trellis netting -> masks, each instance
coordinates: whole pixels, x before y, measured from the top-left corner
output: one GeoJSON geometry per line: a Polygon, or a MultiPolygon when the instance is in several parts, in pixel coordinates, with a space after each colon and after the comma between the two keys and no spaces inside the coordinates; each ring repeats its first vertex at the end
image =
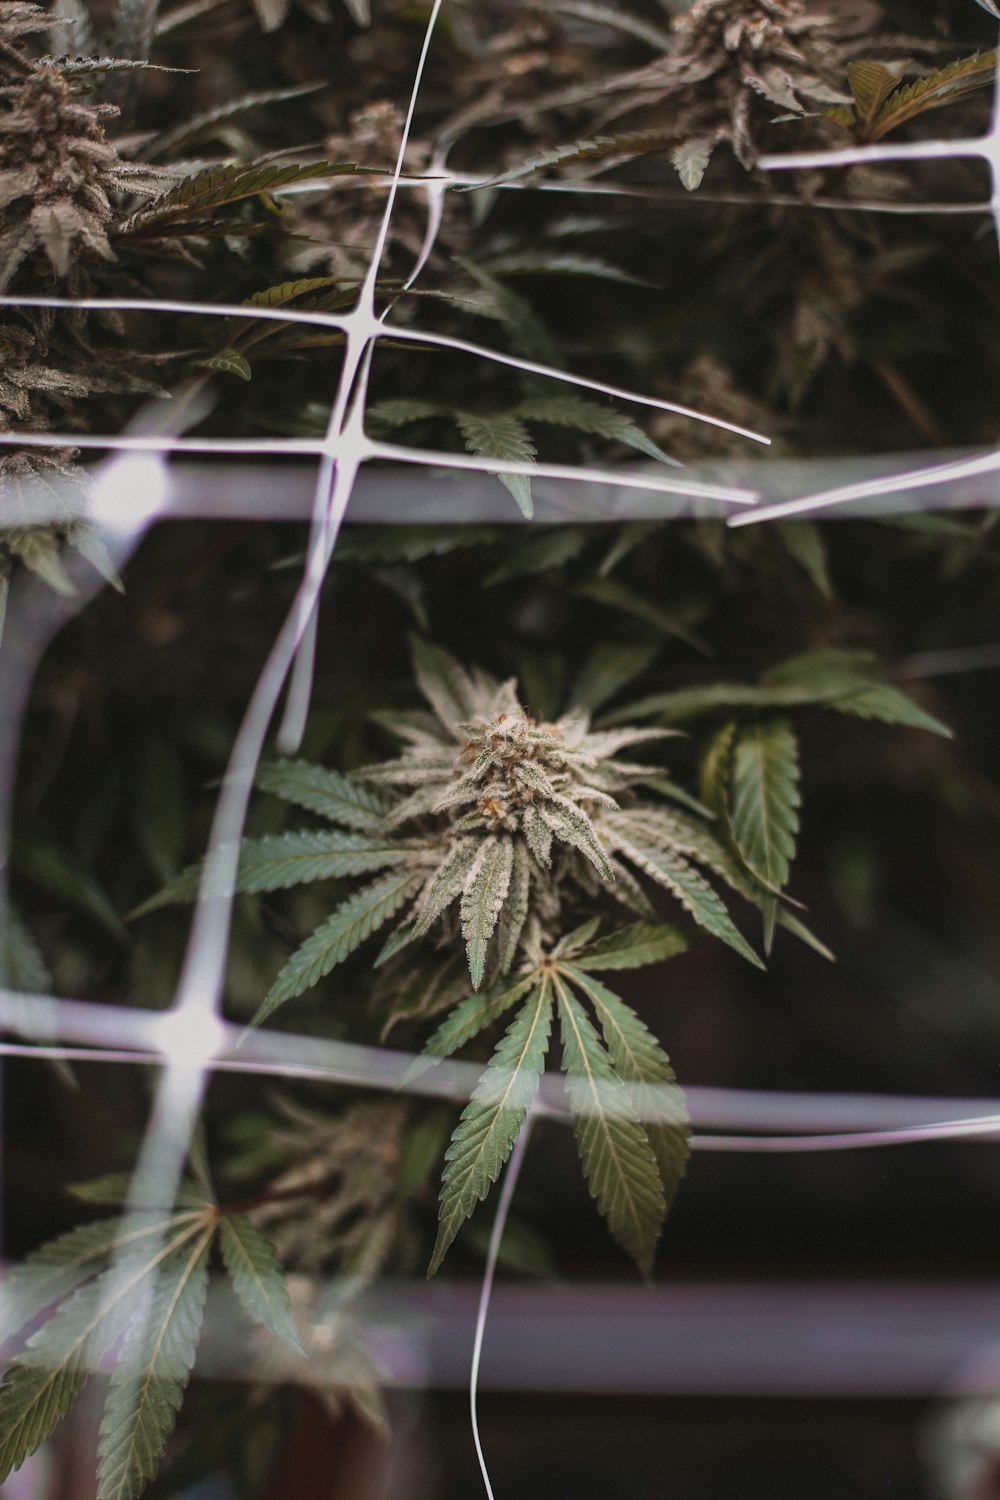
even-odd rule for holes
{"type": "MultiPolygon", "coordinates": [[[[399,322],[376,308],[375,291],[392,220],[403,194],[415,197],[426,211],[426,234],[406,286],[417,285],[454,198],[476,184],[441,160],[423,177],[403,174],[407,137],[447,0],[434,0],[428,14],[395,172],[383,181],[384,215],[353,310],[331,313],[142,299],[0,298],[4,306],[80,307],[212,320],[254,317],[338,331],[345,339],[342,369],[321,437],[202,438],[190,432],[200,412],[157,401],[142,409],[124,433],[2,432],[7,446],[94,450],[88,488],[54,502],[48,490],[23,495],[19,524],[62,520],[67,506],[98,530],[115,565],[123,566],[151,528],[168,521],[221,520],[310,524],[310,538],[298,589],[250,698],[219,789],[208,847],[214,882],[197,901],[174,1003],[165,1013],[4,989],[0,994],[1,1055],[157,1069],[154,1096],[126,1210],[172,1200],[209,1078],[224,1073],[305,1079],[359,1089],[466,1099],[480,1069],[451,1061],[413,1079],[409,1054],[261,1028],[246,1037],[221,1014],[238,848],[258,764],[275,719],[280,751],[296,753],[308,716],[321,594],[343,523],[523,524],[494,478],[498,464],[472,454],[429,451],[375,438],[366,424],[366,397],[374,352],[386,338],[414,354],[440,347],[629,405],[715,423],[712,415],[399,322]]],[[[641,1295],[657,1300],[670,1352],[623,1337],[621,1317],[634,1316],[638,1291],[564,1300],[552,1334],[557,1352],[527,1330],[548,1305],[540,1291],[506,1299],[493,1326],[485,1321],[494,1268],[521,1154],[512,1159],[476,1308],[463,1300],[453,1323],[444,1304],[420,1303],[423,1322],[414,1332],[411,1302],[396,1291],[372,1299],[369,1335],[391,1382],[463,1381],[474,1346],[473,1425],[486,1493],[493,1494],[476,1427],[475,1382],[485,1341],[490,1383],[544,1389],[572,1377],[572,1389],[682,1391],[787,1389],[927,1391],[978,1350],[984,1299],[980,1292],[847,1292],[821,1310],[808,1296],[673,1287],[641,1295]],[[848,1330],[841,1360],[821,1370],[816,1317],[848,1330]],[[706,1342],[704,1318],[722,1318],[728,1337],[706,1342]],[[883,1357],[871,1365],[872,1340],[860,1331],[875,1318],[883,1357]]],[[[537,522],[595,523],[723,516],[738,528],[798,517],[863,517],[996,506],[1000,501],[1000,448],[805,459],[768,457],[766,435],[717,421],[758,446],[754,457],[623,468],[505,460],[504,473],[532,477],[537,522]]],[[[776,1153],[846,1151],[932,1140],[995,1141],[1000,1134],[1000,1100],[788,1093],[694,1088],[687,1090],[696,1151],[776,1153]]],[[[59,596],[32,582],[13,587],[0,654],[0,838],[8,839],[23,711],[39,660],[63,624],[85,606],[99,582],[82,564],[72,570],[76,593],[59,596]]],[[[757,165],[773,175],[843,165],[976,158],[990,169],[991,197],[976,203],[837,202],[840,211],[972,215],[1000,233],[1000,90],[988,131],[977,139],[940,138],[764,156],[757,165]]],[[[574,183],[509,184],[496,192],[565,192],[580,202],[601,194],[658,192],[584,179],[574,183]]],[[[211,1374],[239,1378],[239,1345],[219,1326],[206,1358],[211,1374]]],[[[544,1078],[534,1116],[567,1119],[561,1082],[544,1078]]],[[[12,1479],[5,1495],[42,1494],[40,1467],[38,1488],[12,1479]]],[[[320,178],[275,193],[323,192],[320,178]]],[[[983,642],[981,665],[995,663],[994,647],[983,642]]],[[[992,0],[975,2],[1000,19],[992,0]]]]}

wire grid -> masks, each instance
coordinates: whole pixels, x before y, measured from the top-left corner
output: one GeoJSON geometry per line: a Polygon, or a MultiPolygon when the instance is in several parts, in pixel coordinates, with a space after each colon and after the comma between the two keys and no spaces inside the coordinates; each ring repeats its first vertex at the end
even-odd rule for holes
{"type": "MultiPolygon", "coordinates": [[[[355,308],[345,315],[139,299],[0,298],[0,305],[99,308],[292,321],[338,329],[345,336],[343,365],[322,439],[186,437],[180,413],[141,414],[123,434],[2,433],[0,442],[20,446],[94,448],[114,453],[95,470],[85,513],[101,529],[117,562],[124,562],[156,519],[171,512],[169,457],[180,454],[311,456],[316,462],[306,563],[294,601],[257,681],[232,749],[214,816],[207,850],[212,886],[203,878],[173,1005],[161,1014],[0,989],[0,1029],[31,1041],[0,1041],[0,1055],[157,1066],[153,1101],[125,1213],[149,1202],[172,1202],[206,1087],[213,1070],[308,1078],[343,1085],[467,1099],[480,1073],[473,1065],[450,1062],[407,1082],[411,1055],[260,1029],[237,1048],[237,1031],[220,1015],[238,850],[257,767],[283,689],[289,687],[277,741],[282,753],[295,753],[303,733],[310,700],[320,595],[350,498],[364,466],[376,460],[495,475],[496,462],[375,441],[365,431],[365,406],[373,355],[380,338],[450,349],[617,399],[688,416],[765,443],[767,438],[685,407],[518,358],[467,341],[394,325],[375,311],[375,286],[400,191],[419,191],[427,201],[427,234],[405,288],[413,287],[434,248],[450,193],[476,184],[449,169],[444,149],[422,182],[403,179],[404,157],[443,0],[433,1],[416,67],[396,167],[386,183],[386,205],[355,308]]],[[[994,1139],[1000,1135],[1000,1102],[785,1094],[695,1088],[688,1093],[697,1150],[790,1152],[857,1149],[939,1139],[994,1139]]],[[[503,462],[504,472],[687,500],[729,509],[733,526],[830,511],[905,492],[938,491],[1000,471],[1000,448],[863,478],[763,506],[745,486],[589,466],[503,462]]],[[[991,215],[1000,239],[1000,87],[983,137],[765,156],[758,165],[773,172],[875,162],[975,157],[988,164],[991,198],[982,204],[898,204],[817,200],[814,209],[991,215]]],[[[0,700],[5,704],[0,763],[7,798],[0,803],[0,848],[7,849],[19,721],[38,659],[62,622],[86,603],[93,584],[68,602],[29,589],[12,607],[0,664],[0,700]]],[[[476,1384],[491,1283],[527,1130],[501,1193],[480,1300],[470,1390],[473,1430],[487,1496],[493,1497],[476,1422],[476,1384]]],[[[657,192],[604,183],[509,185],[511,190],[621,195],[657,192]]],[[[565,1119],[567,1115],[559,1080],[545,1077],[533,1112],[565,1119]]],[[[645,1118],[655,1117],[664,1102],[647,1086],[631,1100],[645,1118]]],[[[36,521],[52,519],[39,499],[36,521]]],[[[994,15],[992,0],[975,1],[994,15]]]]}

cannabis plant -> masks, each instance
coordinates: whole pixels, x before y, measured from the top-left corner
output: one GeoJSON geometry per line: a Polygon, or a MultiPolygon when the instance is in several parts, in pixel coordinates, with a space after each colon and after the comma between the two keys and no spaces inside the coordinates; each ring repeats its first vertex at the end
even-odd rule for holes
{"type": "MultiPolygon", "coordinates": [[[[543,1070],[554,1014],[561,1025],[563,1066],[585,1176],[612,1232],[645,1272],[649,1272],[663,1219],[684,1167],[686,1136],[679,1093],[652,1089],[650,1111],[640,1110],[629,1088],[673,1083],[669,1060],[639,1018],[593,974],[657,963],[689,947],[693,930],[658,918],[656,888],[675,900],[683,918],[759,967],[762,961],[735,924],[713,880],[718,879],[763,912],[766,947],[779,924],[824,951],[783,899],[798,830],[799,771],[797,739],[786,717],[726,723],[706,743],[701,802],[666,776],[662,766],[622,759],[622,753],[678,733],[670,727],[595,726],[579,703],[551,722],[535,719],[522,704],[516,683],[464,668],[444,650],[415,639],[414,670],[426,709],[378,714],[378,722],[404,744],[398,757],[345,775],[304,761],[272,762],[261,769],[259,786],[333,825],[245,840],[239,852],[237,891],[262,893],[322,879],[377,876],[345,899],[287,960],[251,1021],[256,1026],[315,985],[394,918],[397,923],[372,963],[394,966],[388,1018],[450,1012],[426,1045],[428,1057],[447,1057],[512,1011],[516,1012],[452,1137],[443,1177],[438,1238],[430,1265],[435,1270],[463,1221],[496,1179],[520,1131],[543,1070]],[[465,952],[465,986],[451,961],[456,947],[465,952]],[[429,937],[436,956],[428,960],[414,947],[429,937]]],[[[939,730],[943,728],[891,686],[878,682],[865,655],[822,651],[777,667],[759,687],[717,685],[638,701],[636,716],[681,718],[712,710],[818,703],[852,714],[939,730]]],[[[140,910],[192,898],[205,872],[194,865],[140,910]]]]}

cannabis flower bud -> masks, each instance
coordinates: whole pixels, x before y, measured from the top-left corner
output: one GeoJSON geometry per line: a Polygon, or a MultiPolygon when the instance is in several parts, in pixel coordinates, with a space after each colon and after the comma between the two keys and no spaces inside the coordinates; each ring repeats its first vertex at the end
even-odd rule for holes
{"type": "MultiPolygon", "coordinates": [[[[473,991],[489,986],[511,972],[519,955],[556,941],[565,917],[612,907],[649,922],[655,915],[643,880],[667,890],[698,925],[759,965],[759,960],[698,868],[704,865],[753,902],[763,898],[704,818],[662,800],[690,801],[655,767],[617,759],[626,747],[667,737],[676,730],[625,726],[594,731],[585,712],[574,708],[552,723],[538,722],[521,707],[514,681],[501,682],[476,669],[467,670],[446,652],[423,641],[413,642],[417,683],[432,711],[378,714],[378,721],[404,744],[399,756],[346,775],[302,761],[275,762],[260,769],[259,786],[324,818],[335,826],[244,840],[240,850],[236,889],[261,893],[317,880],[375,874],[376,878],[347,897],[286,962],[253,1020],[259,1024],[281,1004],[313,986],[400,911],[403,918],[375,961],[377,966],[442,922],[451,941],[464,944],[473,991]]],[[[196,865],[139,910],[195,897],[203,873],[196,865]]]]}

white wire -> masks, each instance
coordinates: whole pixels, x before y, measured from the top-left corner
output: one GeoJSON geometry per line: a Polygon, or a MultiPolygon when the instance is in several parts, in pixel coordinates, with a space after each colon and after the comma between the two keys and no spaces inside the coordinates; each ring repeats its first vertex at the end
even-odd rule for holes
{"type": "Polygon", "coordinates": [[[495,1500],[481,1441],[478,1417],[478,1392],[480,1367],[486,1324],[496,1268],[503,1235],[529,1137],[533,1117],[530,1107],[514,1146],[506,1170],[496,1210],[479,1297],[469,1383],[470,1418],[475,1448],[488,1500],[495,1500]]]}

